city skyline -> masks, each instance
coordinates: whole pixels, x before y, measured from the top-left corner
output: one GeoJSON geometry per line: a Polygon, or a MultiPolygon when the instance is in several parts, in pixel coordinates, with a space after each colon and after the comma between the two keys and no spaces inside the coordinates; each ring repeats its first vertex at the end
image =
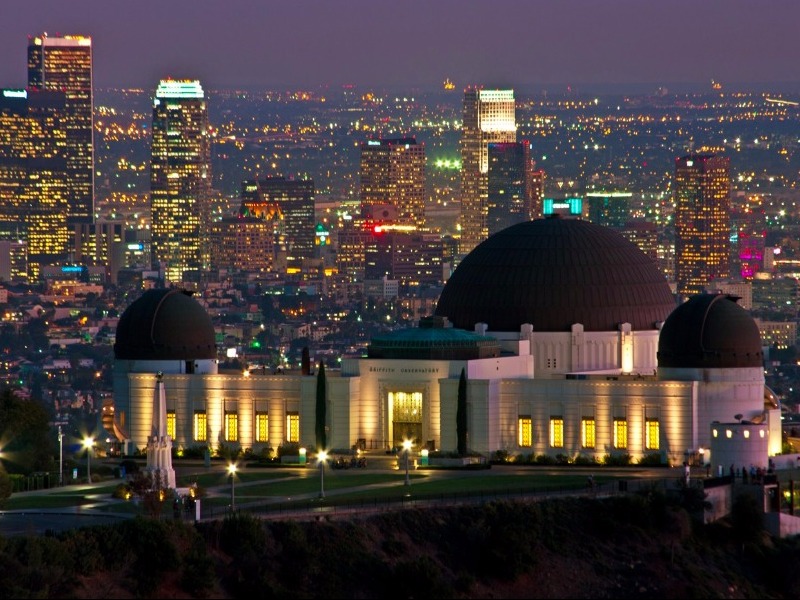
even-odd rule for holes
{"type": "Polygon", "coordinates": [[[0,87],[16,87],[25,84],[23,50],[26,37],[42,33],[91,35],[95,48],[95,87],[155,87],[161,78],[198,78],[209,88],[242,87],[260,88],[351,84],[389,87],[438,86],[448,77],[459,89],[474,84],[556,91],[570,85],[579,90],[600,86],[675,86],[709,83],[711,79],[727,84],[799,83],[790,44],[800,12],[800,4],[784,0],[769,3],[768,8],[742,0],[714,0],[707,2],[642,3],[634,0],[538,2],[412,1],[399,4],[356,0],[337,4],[315,0],[304,2],[194,2],[174,0],[166,6],[150,0],[120,5],[91,0],[66,3],[46,0],[2,6],[0,12],[0,87]]]}

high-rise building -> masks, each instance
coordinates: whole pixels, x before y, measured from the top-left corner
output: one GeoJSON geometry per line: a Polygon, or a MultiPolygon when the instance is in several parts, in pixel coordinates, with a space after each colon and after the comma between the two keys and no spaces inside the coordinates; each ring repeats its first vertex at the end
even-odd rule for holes
{"type": "Polygon", "coordinates": [[[269,177],[262,180],[254,181],[250,180],[243,182],[243,205],[252,214],[258,214],[260,210],[278,210],[278,216],[276,238],[276,261],[279,266],[285,265],[286,273],[295,275],[302,272],[303,262],[314,259],[316,254],[315,241],[315,209],[314,200],[315,192],[314,181],[310,179],[295,180],[282,177],[269,177]]]}
{"type": "Polygon", "coordinates": [[[630,205],[632,196],[631,192],[617,191],[593,191],[585,194],[586,208],[588,220],[598,224],[614,228],[619,230],[623,229],[631,219],[630,205]]]}
{"type": "Polygon", "coordinates": [[[157,87],[153,104],[152,144],[151,149],[151,177],[152,249],[155,266],[163,268],[166,281],[174,282],[197,280],[210,263],[209,248],[211,177],[211,160],[207,102],[201,84],[196,80],[162,80],[157,87]]]}
{"type": "Polygon", "coordinates": [[[513,90],[486,90],[475,88],[467,88],[464,94],[461,145],[461,212],[460,223],[461,229],[460,254],[465,255],[481,242],[488,237],[487,213],[488,175],[489,162],[488,153],[488,144],[494,142],[516,142],[515,102],[513,90]]]}
{"type": "Polygon", "coordinates": [[[67,218],[70,223],[90,223],[94,216],[94,180],[92,43],[90,36],[72,35],[51,37],[46,34],[29,37],[28,52],[28,88],[32,90],[63,91],[66,97],[62,120],[66,135],[64,154],[67,164],[69,195],[67,218]]]}
{"type": "Polygon", "coordinates": [[[360,199],[362,206],[392,204],[396,210],[398,224],[407,224],[422,228],[425,220],[424,210],[425,200],[425,146],[416,142],[415,138],[369,140],[361,145],[360,182],[360,199]]]}
{"type": "Polygon", "coordinates": [[[750,280],[764,269],[767,227],[766,215],[763,203],[763,195],[737,192],[732,199],[731,214],[731,257],[732,277],[750,280]]]}
{"type": "Polygon", "coordinates": [[[730,189],[729,158],[714,154],[691,154],[676,159],[674,188],[675,200],[675,241],[677,294],[682,299],[700,293],[717,279],[727,279],[729,272],[730,205],[730,189]]]}
{"type": "Polygon", "coordinates": [[[65,132],[62,120],[65,102],[64,92],[11,89],[0,90],[0,239],[12,241],[27,240],[28,276],[32,282],[38,277],[40,266],[66,260],[68,256],[70,235],[67,223],[69,207],[69,177],[63,144],[65,132]]]}
{"type": "Polygon", "coordinates": [[[531,220],[543,217],[543,202],[545,195],[544,186],[544,182],[546,178],[546,172],[542,169],[534,169],[531,174],[531,186],[532,190],[531,205],[531,220]]]}
{"type": "Polygon", "coordinates": [[[214,250],[212,258],[212,266],[216,269],[236,273],[262,273],[271,271],[273,266],[275,234],[273,219],[241,213],[237,216],[224,218],[212,224],[212,235],[214,239],[214,250]]]}
{"type": "Polygon", "coordinates": [[[526,141],[521,142],[488,143],[487,207],[487,218],[488,236],[512,225],[535,218],[535,199],[533,165],[530,155],[530,144],[526,141]]]}
{"type": "Polygon", "coordinates": [[[72,226],[73,242],[73,261],[78,264],[94,267],[105,267],[107,271],[107,280],[116,285],[118,271],[126,266],[125,261],[126,250],[125,235],[125,222],[121,219],[109,219],[101,218],[92,223],[77,223],[72,226]]]}
{"type": "Polygon", "coordinates": [[[23,241],[14,241],[0,240],[0,278],[6,282],[17,283],[28,283],[28,258],[27,243],[23,241]]]}

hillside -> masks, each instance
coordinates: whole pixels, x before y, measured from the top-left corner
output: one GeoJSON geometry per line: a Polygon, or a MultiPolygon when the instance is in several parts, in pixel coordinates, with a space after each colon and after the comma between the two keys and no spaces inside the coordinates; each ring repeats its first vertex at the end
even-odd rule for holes
{"type": "Polygon", "coordinates": [[[658,494],[601,499],[563,499],[532,503],[503,503],[447,509],[410,509],[353,520],[284,521],[264,522],[246,514],[193,526],[177,522],[140,519],[112,526],[88,528],[54,536],[0,539],[0,583],[6,597],[93,598],[157,597],[162,598],[432,598],[800,598],[800,576],[794,567],[800,557],[798,540],[772,540],[760,531],[753,506],[739,505],[728,522],[704,526],[690,516],[686,502],[674,504],[658,494]]]}

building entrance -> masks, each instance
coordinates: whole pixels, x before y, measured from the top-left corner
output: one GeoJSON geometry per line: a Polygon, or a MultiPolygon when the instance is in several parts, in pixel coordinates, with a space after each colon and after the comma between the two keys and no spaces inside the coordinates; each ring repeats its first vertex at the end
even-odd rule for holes
{"type": "Polygon", "coordinates": [[[419,447],[423,438],[422,423],[422,400],[423,394],[419,392],[390,392],[389,396],[392,418],[392,438],[394,447],[402,447],[405,440],[410,439],[415,447],[419,447]]]}

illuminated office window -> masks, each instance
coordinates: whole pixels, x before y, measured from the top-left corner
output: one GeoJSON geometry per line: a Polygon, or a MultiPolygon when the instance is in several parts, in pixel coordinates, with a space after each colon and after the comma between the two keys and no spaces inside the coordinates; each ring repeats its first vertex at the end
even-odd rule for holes
{"type": "Polygon", "coordinates": [[[590,418],[583,418],[581,422],[581,443],[583,448],[595,448],[596,444],[596,423],[594,417],[590,418]]]}
{"type": "Polygon", "coordinates": [[[269,420],[268,413],[264,412],[256,412],[256,442],[269,442],[269,420]]]}
{"type": "Polygon", "coordinates": [[[532,421],[530,416],[520,416],[518,419],[518,445],[522,447],[532,447],[532,421]]]}
{"type": "Polygon", "coordinates": [[[166,418],[167,419],[166,423],[167,435],[174,441],[176,437],[176,414],[174,410],[169,410],[171,411],[167,411],[166,418]]]}
{"type": "Polygon", "coordinates": [[[300,442],[299,423],[299,413],[294,412],[287,414],[287,435],[286,437],[288,442],[300,442]]]}
{"type": "Polygon", "coordinates": [[[564,422],[562,417],[550,417],[550,446],[554,448],[564,448],[564,422]]]}
{"type": "Polygon", "coordinates": [[[205,411],[197,411],[194,413],[193,434],[194,440],[203,442],[207,441],[207,415],[205,411]]]}
{"type": "Polygon", "coordinates": [[[225,412],[225,436],[227,441],[238,441],[238,413],[234,412],[225,412]]]}
{"type": "Polygon", "coordinates": [[[613,426],[613,447],[617,449],[626,449],[628,446],[627,434],[628,436],[628,424],[626,419],[614,419],[613,426]]]}
{"type": "Polygon", "coordinates": [[[656,419],[647,419],[645,425],[645,450],[658,450],[660,446],[659,440],[660,430],[659,421],[656,419]]]}

